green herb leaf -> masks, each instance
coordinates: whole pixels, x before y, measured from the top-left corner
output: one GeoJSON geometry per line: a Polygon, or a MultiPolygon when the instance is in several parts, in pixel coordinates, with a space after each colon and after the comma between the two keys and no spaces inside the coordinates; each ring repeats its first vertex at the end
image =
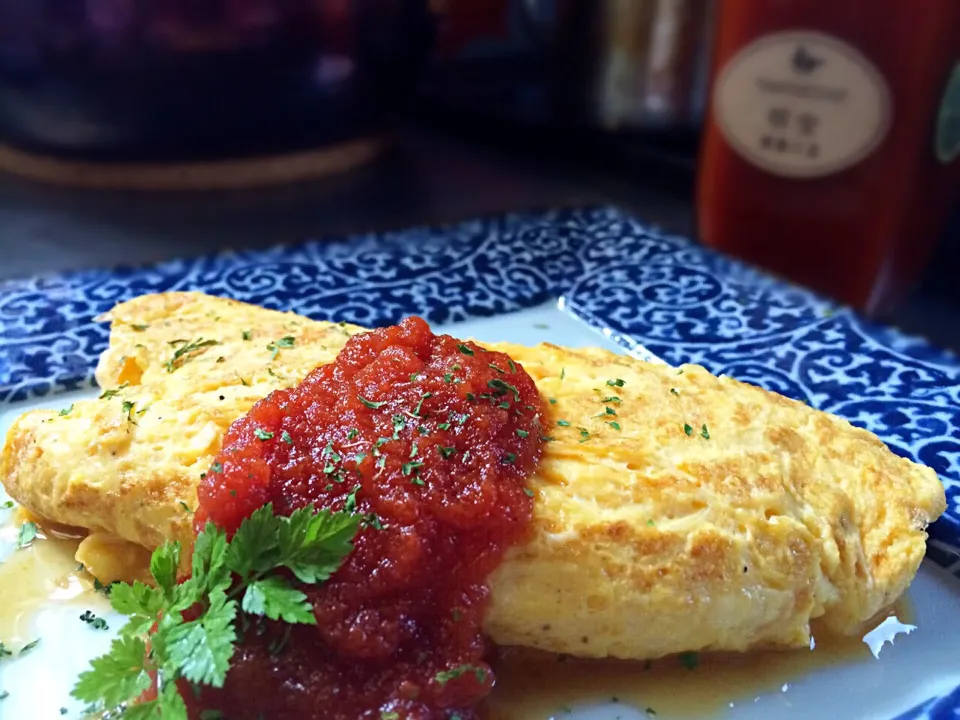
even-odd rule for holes
{"type": "Polygon", "coordinates": [[[291,570],[301,582],[312,584],[325,581],[336,571],[353,548],[352,541],[358,529],[359,519],[347,513],[333,513],[327,510],[315,511],[311,505],[292,513],[290,517],[281,519],[277,530],[279,553],[278,564],[291,570]]]}
{"type": "Polygon", "coordinates": [[[242,600],[242,608],[245,612],[293,624],[317,624],[312,607],[304,593],[291,587],[285,579],[277,576],[270,576],[252,583],[248,585],[242,600]]]}
{"type": "Polygon", "coordinates": [[[679,662],[688,670],[693,671],[699,664],[699,655],[695,652],[683,652],[678,655],[679,662]]]}
{"type": "Polygon", "coordinates": [[[557,421],[557,425],[563,427],[567,427],[571,425],[572,424],[568,421],[563,419],[557,421]]]}
{"type": "Polygon", "coordinates": [[[109,654],[93,660],[91,664],[91,669],[81,674],[71,693],[74,698],[104,708],[112,708],[140,695],[150,687],[151,679],[145,667],[146,652],[146,643],[140,638],[122,636],[113,641],[109,654]]]}
{"type": "Polygon", "coordinates": [[[520,429],[516,429],[515,431],[516,435],[522,438],[526,438],[529,436],[529,432],[525,430],[520,429]]]}
{"type": "Polygon", "coordinates": [[[460,352],[465,355],[471,356],[475,355],[475,351],[465,344],[462,343],[457,346],[460,352]]]}
{"type": "Polygon", "coordinates": [[[67,407],[60,410],[59,412],[59,416],[65,416],[69,414],[73,411],[74,407],[74,404],[72,404],[67,407]]]}
{"type": "Polygon", "coordinates": [[[285,443],[289,445],[293,445],[293,441],[288,431],[283,430],[281,434],[281,440],[285,443]]]}
{"type": "Polygon", "coordinates": [[[32,544],[33,540],[37,537],[38,532],[38,528],[36,524],[30,521],[25,521],[20,527],[17,534],[16,545],[15,544],[16,549],[20,549],[25,548],[32,544]]]}
{"type": "Polygon", "coordinates": [[[256,438],[262,441],[270,440],[274,437],[275,433],[266,431],[259,427],[254,429],[254,434],[256,438]]]}
{"type": "Polygon", "coordinates": [[[622,387],[625,385],[625,381],[619,378],[614,379],[606,381],[606,385],[613,387],[622,387]]]}
{"type": "Polygon", "coordinates": [[[242,332],[242,339],[246,341],[247,341],[251,340],[252,336],[252,334],[250,330],[245,330],[243,331],[242,332]]]}
{"type": "Polygon", "coordinates": [[[705,439],[710,439],[710,434],[706,424],[703,424],[701,430],[701,436],[705,439]]]}
{"type": "Polygon", "coordinates": [[[357,396],[361,403],[367,407],[372,409],[376,409],[384,405],[386,401],[375,402],[368,400],[362,396],[358,394],[357,396]]]}
{"type": "Polygon", "coordinates": [[[156,641],[159,647],[163,647],[171,664],[178,668],[179,674],[190,682],[222,687],[235,649],[236,633],[233,624],[237,610],[235,601],[228,599],[223,589],[214,589],[209,594],[209,603],[205,612],[196,620],[169,625],[160,621],[156,641]]]}
{"type": "Polygon", "coordinates": [[[114,610],[130,617],[127,623],[120,631],[122,635],[135,636],[147,633],[156,620],[156,616],[164,603],[164,597],[162,591],[148,586],[138,580],[131,585],[124,583],[118,583],[110,594],[110,602],[114,610]]]}
{"type": "Polygon", "coordinates": [[[686,423],[683,426],[683,430],[686,435],[688,436],[692,436],[693,431],[693,427],[690,424],[686,423]]]}
{"type": "Polygon", "coordinates": [[[620,424],[616,421],[607,421],[607,424],[611,426],[611,427],[616,430],[620,432],[621,428],[620,424]]]}
{"type": "Polygon", "coordinates": [[[151,574],[155,580],[158,587],[168,599],[172,597],[173,589],[176,582],[178,569],[180,561],[181,549],[179,542],[175,542],[159,547],[152,555],[150,565],[151,574]]]}

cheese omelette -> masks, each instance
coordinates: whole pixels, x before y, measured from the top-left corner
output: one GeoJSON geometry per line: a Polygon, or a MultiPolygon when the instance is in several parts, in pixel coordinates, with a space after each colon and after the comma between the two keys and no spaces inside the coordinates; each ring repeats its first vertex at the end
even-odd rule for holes
{"type": "MultiPolygon", "coordinates": [[[[802,404],[691,365],[675,368],[648,364],[597,349],[486,344],[520,361],[544,397],[550,435],[539,470],[530,480],[536,500],[530,541],[512,549],[490,580],[492,599],[484,629],[495,642],[590,657],[649,658],[684,651],[808,646],[813,618],[834,632],[851,632],[901,595],[913,578],[925,553],[925,527],[945,510],[945,492],[933,471],[897,456],[872,434],[802,404]]],[[[0,462],[0,476],[11,496],[44,519],[90,530],[77,555],[104,581],[130,576],[149,550],[169,539],[191,540],[191,515],[200,474],[207,470],[227,427],[270,391],[296,383],[316,365],[332,361],[357,326],[321,322],[194,292],[142,296],[113,308],[110,344],[96,370],[103,397],[75,404],[69,412],[32,411],[19,418],[10,431],[0,462]]]]}

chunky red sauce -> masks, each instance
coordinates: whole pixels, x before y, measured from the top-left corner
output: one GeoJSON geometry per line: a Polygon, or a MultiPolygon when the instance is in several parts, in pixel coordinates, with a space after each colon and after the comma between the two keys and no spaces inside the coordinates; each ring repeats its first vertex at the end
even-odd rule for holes
{"type": "Polygon", "coordinates": [[[269,502],[283,515],[311,503],[334,510],[349,509],[365,517],[350,557],[325,585],[304,587],[314,607],[317,626],[268,626],[264,633],[245,632],[223,691],[205,691],[199,699],[187,697],[195,717],[201,708],[217,708],[230,720],[256,719],[467,718],[476,717],[472,707],[492,688],[493,676],[483,657],[482,622],[488,594],[485,579],[501,560],[505,550],[523,536],[533,508],[525,482],[541,455],[540,399],[532,379],[504,353],[486,352],[472,343],[433,334],[423,319],[410,318],[395,326],[352,337],[333,364],[316,369],[297,387],[272,393],[229,429],[221,452],[199,488],[198,531],[209,519],[231,532],[257,508],[269,502]],[[284,630],[291,634],[277,653],[284,630]]]}

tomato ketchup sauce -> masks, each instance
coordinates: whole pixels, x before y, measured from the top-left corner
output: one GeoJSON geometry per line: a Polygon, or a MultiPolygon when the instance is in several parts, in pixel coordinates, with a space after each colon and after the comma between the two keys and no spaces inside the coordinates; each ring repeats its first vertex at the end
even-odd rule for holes
{"type": "Polygon", "coordinates": [[[244,632],[223,690],[204,690],[199,698],[187,697],[194,718],[204,709],[217,709],[229,720],[281,719],[386,720],[476,718],[475,704],[489,692],[495,679],[484,658],[482,622],[489,595],[486,580],[510,545],[523,538],[532,513],[532,494],[524,484],[542,456],[541,401],[531,377],[509,357],[445,335],[433,335],[424,319],[409,318],[397,325],[351,337],[334,363],[315,369],[296,387],[273,392],[229,428],[222,450],[200,485],[195,528],[199,531],[209,519],[231,533],[256,509],[271,501],[277,513],[287,514],[306,505],[358,513],[362,519],[353,552],[328,582],[303,588],[313,606],[317,624],[289,626],[265,621],[261,628],[244,632]]]}

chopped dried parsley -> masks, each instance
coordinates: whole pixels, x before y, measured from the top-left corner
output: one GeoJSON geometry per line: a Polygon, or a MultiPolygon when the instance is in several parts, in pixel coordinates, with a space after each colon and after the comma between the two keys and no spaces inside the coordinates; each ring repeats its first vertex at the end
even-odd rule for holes
{"type": "Polygon", "coordinates": [[[357,504],[356,495],[361,488],[359,484],[354,487],[346,497],[344,506],[346,511],[352,513],[356,510],[356,502],[357,504]]]}
{"type": "Polygon", "coordinates": [[[520,429],[516,429],[515,433],[516,433],[518,437],[524,438],[528,437],[529,433],[528,431],[520,429]]]}
{"type": "Polygon", "coordinates": [[[14,507],[14,503],[12,500],[8,500],[1,504],[0,505],[0,509],[7,510],[11,509],[14,507]]]}
{"type": "Polygon", "coordinates": [[[562,381],[565,377],[565,368],[563,368],[561,369],[560,380],[562,381]]]}
{"type": "Polygon", "coordinates": [[[489,363],[488,366],[489,367],[497,372],[501,374],[505,374],[505,371],[493,363],[489,363]]]}
{"type": "Polygon", "coordinates": [[[583,443],[590,439],[590,435],[589,431],[584,428],[579,428],[578,427],[581,439],[577,442],[583,443]]]}
{"type": "Polygon", "coordinates": [[[371,401],[358,394],[357,396],[361,403],[367,407],[372,409],[376,409],[380,407],[385,404],[385,401],[377,402],[371,401]]]}
{"type": "Polygon", "coordinates": [[[625,384],[625,380],[618,378],[614,379],[605,381],[607,386],[616,387],[623,387],[625,384]]]}
{"type": "Polygon", "coordinates": [[[122,412],[126,415],[128,422],[132,422],[132,413],[136,402],[130,401],[123,401],[121,408],[122,412]]]}
{"type": "Polygon", "coordinates": [[[502,458],[501,462],[504,464],[513,464],[516,459],[516,455],[513,453],[506,453],[504,457],[502,458]]]}
{"type": "Polygon", "coordinates": [[[567,427],[571,425],[572,424],[568,421],[563,419],[557,421],[557,425],[563,427],[567,427]]]}
{"type": "Polygon", "coordinates": [[[701,436],[705,439],[710,439],[710,434],[706,424],[703,424],[701,428],[701,433],[700,431],[701,436]]]}
{"type": "Polygon", "coordinates": [[[670,391],[673,395],[677,396],[681,395],[680,394],[677,388],[671,388],[670,391]]]}
{"type": "Polygon", "coordinates": [[[434,395],[430,392],[426,392],[422,394],[420,399],[413,412],[413,415],[417,417],[421,417],[420,412],[421,414],[423,404],[425,400],[430,398],[434,395]]]}
{"type": "Polygon", "coordinates": [[[288,431],[283,430],[281,434],[281,440],[288,445],[292,445],[293,443],[292,439],[288,431]]]}
{"type": "Polygon", "coordinates": [[[519,390],[514,386],[498,378],[495,378],[488,381],[488,387],[495,391],[495,395],[501,395],[509,392],[513,394],[516,400],[520,398],[519,390]]]}
{"type": "Polygon", "coordinates": [[[352,440],[358,436],[359,432],[360,431],[356,428],[352,428],[348,431],[347,438],[348,440],[352,440]]]}
{"type": "Polygon", "coordinates": [[[441,686],[452,680],[456,679],[469,672],[474,673],[479,683],[484,683],[486,680],[486,672],[481,668],[474,665],[464,664],[445,671],[438,672],[434,678],[441,686]]]}
{"type": "Polygon", "coordinates": [[[290,348],[295,346],[295,338],[292,336],[286,336],[268,344],[266,347],[271,353],[271,360],[275,360],[281,348],[290,348]]]}
{"type": "Polygon", "coordinates": [[[451,446],[450,447],[442,446],[437,446],[438,451],[443,458],[447,459],[451,456],[456,452],[456,448],[451,446]]]}
{"type": "Polygon", "coordinates": [[[211,467],[211,472],[217,473],[219,474],[223,473],[223,465],[219,462],[214,462],[211,467]]]}
{"type": "Polygon", "coordinates": [[[84,613],[79,616],[79,619],[89,625],[94,629],[99,630],[105,630],[109,629],[107,622],[102,618],[96,615],[89,610],[85,610],[84,613]]]}
{"type": "Polygon", "coordinates": [[[256,438],[262,441],[270,440],[275,436],[275,432],[270,432],[258,427],[254,429],[254,434],[256,438]]]}
{"type": "Polygon", "coordinates": [[[686,435],[688,436],[692,436],[693,432],[693,428],[690,424],[686,423],[683,426],[683,430],[686,435]]]}
{"type": "Polygon", "coordinates": [[[611,426],[611,427],[616,430],[620,432],[621,428],[620,424],[616,421],[607,421],[607,424],[611,426]]]}
{"type": "Polygon", "coordinates": [[[607,396],[600,401],[603,403],[618,403],[618,404],[622,402],[620,397],[616,396],[607,396]]]}
{"type": "Polygon", "coordinates": [[[648,519],[647,523],[648,524],[646,525],[651,527],[655,526],[655,521],[652,519],[648,519]]]}
{"type": "Polygon", "coordinates": [[[553,397],[549,398],[549,403],[552,405],[557,403],[557,402],[556,398],[551,398],[553,397]]]}
{"type": "Polygon", "coordinates": [[[171,359],[164,363],[168,373],[173,373],[176,369],[180,367],[196,354],[204,349],[218,344],[218,340],[204,340],[201,338],[193,342],[179,341],[185,343],[175,351],[171,359]]]}
{"type": "Polygon", "coordinates": [[[459,351],[463,354],[470,356],[475,355],[475,352],[468,346],[462,343],[457,346],[459,351]]]}
{"type": "Polygon", "coordinates": [[[529,488],[524,488],[524,493],[529,497],[534,497],[534,492],[529,488]]]}
{"type": "Polygon", "coordinates": [[[415,477],[415,478],[411,480],[411,483],[418,486],[424,486],[425,482],[421,479],[415,477]]]}
{"type": "Polygon", "coordinates": [[[131,326],[135,331],[140,332],[144,331],[149,328],[149,325],[145,324],[132,324],[131,326]]]}
{"type": "Polygon", "coordinates": [[[242,331],[242,338],[244,341],[248,341],[252,339],[252,334],[250,330],[246,330],[242,331]]]}
{"type": "Polygon", "coordinates": [[[115,388],[106,390],[100,395],[98,399],[106,399],[111,398],[117,395],[124,389],[129,385],[126,383],[124,383],[115,388]]]}
{"type": "Polygon", "coordinates": [[[419,468],[424,464],[422,460],[414,460],[403,464],[401,468],[402,472],[406,477],[412,474],[419,468]]]}
{"type": "Polygon", "coordinates": [[[189,513],[192,512],[188,505],[183,501],[179,501],[179,505],[181,506],[184,511],[189,513]]]}
{"type": "Polygon", "coordinates": [[[679,662],[688,670],[693,671],[699,664],[699,655],[695,652],[683,652],[678,655],[679,662]]]}
{"type": "Polygon", "coordinates": [[[59,412],[59,416],[65,416],[72,412],[74,408],[74,404],[72,404],[67,407],[60,410],[59,412]]]}

